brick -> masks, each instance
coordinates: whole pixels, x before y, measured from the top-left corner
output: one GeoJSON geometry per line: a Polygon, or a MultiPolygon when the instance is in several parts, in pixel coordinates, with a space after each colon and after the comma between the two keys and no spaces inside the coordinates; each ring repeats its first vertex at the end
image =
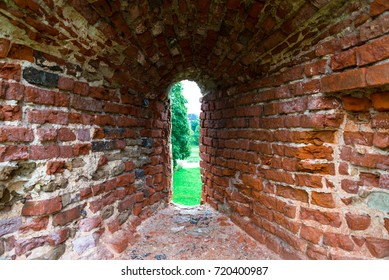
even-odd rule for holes
{"type": "Polygon", "coordinates": [[[358,193],[359,189],[359,183],[360,182],[347,179],[343,179],[341,182],[341,188],[348,193],[354,194],[358,193]]]}
{"type": "Polygon", "coordinates": [[[372,104],[375,110],[376,109],[378,111],[389,111],[389,92],[383,92],[381,93],[375,93],[371,95],[372,104]]]}
{"type": "Polygon", "coordinates": [[[300,237],[315,244],[319,244],[320,240],[321,240],[323,233],[321,230],[314,227],[307,226],[304,224],[302,224],[300,233],[300,237]]]}
{"type": "Polygon", "coordinates": [[[380,175],[378,174],[363,172],[361,172],[360,175],[360,183],[365,186],[374,187],[379,187],[379,183],[380,175]]]}
{"type": "Polygon", "coordinates": [[[27,118],[30,123],[34,123],[43,124],[47,123],[58,124],[68,124],[69,120],[68,115],[68,113],[60,111],[42,110],[27,110],[27,118]]]}
{"type": "Polygon", "coordinates": [[[37,135],[39,140],[42,142],[56,141],[57,140],[58,132],[56,129],[50,129],[42,128],[38,128],[37,131],[37,135]]]}
{"type": "Polygon", "coordinates": [[[58,84],[58,88],[62,90],[68,91],[72,91],[74,89],[74,85],[75,83],[73,79],[65,77],[59,77],[58,84]]]}
{"type": "MultiPolygon", "coordinates": [[[[363,67],[362,69],[351,70],[337,74],[334,74],[326,76],[321,79],[321,85],[322,91],[326,93],[342,91],[347,90],[351,90],[363,88],[367,85],[366,82],[366,71],[363,67]]],[[[375,71],[369,71],[373,73],[375,71]]],[[[370,74],[371,76],[374,74],[370,74]]]]}
{"type": "Polygon", "coordinates": [[[75,144],[73,147],[73,154],[76,156],[83,155],[87,155],[92,149],[91,144],[87,143],[89,144],[75,144]]]}
{"type": "Polygon", "coordinates": [[[14,146],[10,146],[0,147],[0,162],[14,161],[17,160],[26,160],[30,158],[28,151],[27,146],[21,145],[16,145],[14,146]]]}
{"type": "Polygon", "coordinates": [[[97,216],[90,218],[86,218],[79,221],[78,225],[81,232],[88,232],[96,228],[100,227],[102,220],[103,219],[99,216],[97,216]]]}
{"type": "Polygon", "coordinates": [[[130,241],[130,237],[131,237],[129,233],[124,231],[116,231],[106,242],[106,243],[110,249],[114,251],[116,253],[121,253],[127,248],[130,241]]]}
{"type": "Polygon", "coordinates": [[[63,173],[63,168],[65,164],[65,162],[63,161],[49,161],[47,165],[46,174],[49,175],[57,173],[63,173]]]}
{"type": "Polygon", "coordinates": [[[342,104],[344,109],[353,112],[368,112],[371,106],[371,102],[368,98],[362,97],[364,98],[359,98],[348,95],[349,96],[343,96],[342,99],[342,104]]]}
{"type": "Polygon", "coordinates": [[[19,256],[24,254],[29,251],[42,246],[47,242],[47,236],[38,236],[40,237],[36,237],[28,239],[20,239],[15,242],[15,254],[19,256]]]}
{"type": "Polygon", "coordinates": [[[31,62],[34,62],[33,51],[33,49],[28,46],[17,44],[13,44],[9,52],[8,57],[12,58],[13,59],[23,60],[31,62]]]}
{"type": "Polygon", "coordinates": [[[20,65],[16,64],[6,63],[0,63],[0,78],[6,79],[7,80],[11,80],[20,81],[21,73],[21,69],[20,65]]]}
{"type": "Polygon", "coordinates": [[[57,87],[59,76],[56,74],[51,73],[44,71],[31,67],[25,67],[23,71],[23,78],[28,82],[31,84],[43,86],[53,88],[57,87]]]}
{"type": "Polygon", "coordinates": [[[335,175],[335,167],[333,163],[314,163],[303,161],[302,161],[297,164],[297,171],[305,172],[309,173],[326,174],[331,175],[335,175]]]}
{"type": "Polygon", "coordinates": [[[370,15],[373,16],[371,17],[376,16],[388,10],[389,10],[389,3],[385,0],[375,0],[370,3],[370,15]]]}
{"type": "Polygon", "coordinates": [[[0,58],[4,58],[7,57],[9,51],[11,46],[11,42],[7,39],[3,38],[0,38],[0,58]]]}
{"type": "Polygon", "coordinates": [[[336,248],[341,248],[341,249],[349,251],[353,251],[355,247],[355,245],[349,236],[345,235],[327,232],[325,232],[323,236],[323,244],[326,245],[336,248]]]}
{"type": "Polygon", "coordinates": [[[58,139],[61,141],[72,141],[76,140],[76,135],[68,128],[60,128],[58,131],[58,139]]]}
{"type": "Polygon", "coordinates": [[[71,103],[71,107],[79,110],[95,112],[102,112],[102,105],[101,101],[95,100],[95,99],[77,96],[73,96],[71,103]]]}
{"type": "Polygon", "coordinates": [[[353,49],[346,51],[338,54],[331,57],[331,68],[334,70],[340,70],[357,65],[357,55],[355,50],[353,49]]]}
{"type": "Polygon", "coordinates": [[[324,74],[326,70],[326,67],[327,61],[323,59],[316,62],[305,65],[304,70],[305,75],[308,77],[310,77],[315,76],[320,74],[324,74]]]}
{"type": "Polygon", "coordinates": [[[124,198],[120,203],[119,201],[118,208],[119,212],[122,212],[128,209],[132,209],[136,202],[137,202],[135,194],[128,196],[124,198]]]}
{"type": "Polygon", "coordinates": [[[378,39],[372,42],[367,43],[364,45],[358,48],[356,53],[357,55],[357,61],[359,66],[361,66],[379,61],[385,59],[389,57],[389,36],[386,36],[386,37],[378,39]]]}
{"type": "Polygon", "coordinates": [[[89,85],[86,83],[76,81],[75,83],[74,81],[74,89],[73,93],[81,95],[86,96],[89,94],[89,85]]]}
{"type": "Polygon", "coordinates": [[[16,217],[12,218],[4,218],[0,220],[0,237],[18,231],[22,224],[22,219],[19,217],[16,217]]]}
{"type": "Polygon", "coordinates": [[[389,16],[386,14],[383,15],[378,17],[377,18],[367,22],[361,26],[360,31],[360,40],[363,41],[367,41],[373,38],[374,38],[378,37],[388,32],[389,30],[389,16]]]}
{"type": "Polygon", "coordinates": [[[363,215],[348,213],[346,213],[345,218],[346,216],[346,220],[348,227],[352,230],[365,230],[370,226],[371,222],[371,217],[368,215],[363,215]]]}
{"type": "Polygon", "coordinates": [[[61,212],[57,214],[53,217],[53,225],[56,226],[63,226],[74,221],[78,219],[81,215],[82,206],[78,206],[71,209],[61,212]]]}
{"type": "Polygon", "coordinates": [[[62,228],[48,235],[47,239],[47,243],[51,246],[55,246],[64,242],[68,239],[69,235],[69,230],[66,228],[62,228]]]}
{"type": "Polygon", "coordinates": [[[20,121],[22,118],[22,111],[20,106],[18,105],[0,105],[0,121],[20,121]]]}
{"type": "Polygon", "coordinates": [[[31,146],[30,149],[30,158],[34,160],[50,159],[54,158],[59,157],[60,153],[60,150],[58,145],[45,145],[43,146],[31,146]]]}
{"type": "Polygon", "coordinates": [[[274,215],[274,221],[281,226],[296,235],[300,228],[300,224],[287,218],[283,215],[279,213],[275,212],[274,215]]]}
{"type": "Polygon", "coordinates": [[[384,226],[389,234],[389,218],[385,218],[384,221],[384,226]]]}
{"type": "Polygon", "coordinates": [[[291,187],[278,185],[276,189],[276,194],[279,196],[296,200],[303,202],[308,203],[308,193],[304,190],[299,189],[291,187]]]}
{"type": "Polygon", "coordinates": [[[23,233],[26,233],[30,231],[38,231],[45,230],[47,227],[49,222],[49,218],[48,216],[46,216],[41,217],[36,217],[28,218],[26,219],[26,223],[21,226],[19,230],[23,233]]]}
{"type": "Polygon", "coordinates": [[[385,258],[389,256],[389,240],[387,239],[383,239],[372,237],[367,237],[366,240],[366,246],[372,255],[373,257],[380,258],[385,258]]]}
{"type": "Polygon", "coordinates": [[[313,246],[312,244],[308,244],[306,253],[307,255],[310,259],[319,260],[327,260],[329,259],[328,255],[328,251],[323,248],[320,246],[313,246]]]}
{"type": "Polygon", "coordinates": [[[9,83],[5,81],[0,81],[0,98],[4,98],[8,100],[13,100],[20,101],[23,99],[24,95],[24,85],[17,83],[9,83]]]}
{"type": "Polygon", "coordinates": [[[4,127],[0,127],[0,142],[30,142],[34,140],[34,135],[32,129],[20,127],[12,127],[2,126],[4,127]]]}
{"type": "Polygon", "coordinates": [[[27,87],[26,90],[26,101],[38,104],[47,105],[54,105],[55,101],[55,93],[51,91],[44,90],[37,88],[27,87]]]}
{"type": "Polygon", "coordinates": [[[333,155],[333,150],[331,147],[325,146],[320,146],[310,145],[308,146],[302,147],[297,149],[297,152],[296,157],[300,159],[323,159],[332,160],[333,158],[332,153],[333,155]]]}
{"type": "Polygon", "coordinates": [[[28,200],[23,206],[22,211],[22,215],[25,216],[36,216],[47,215],[52,214],[61,210],[62,208],[62,198],[60,197],[55,197],[55,198],[44,200],[34,201],[28,200]]]}
{"type": "Polygon", "coordinates": [[[311,202],[316,205],[327,208],[335,208],[336,205],[332,194],[330,193],[326,193],[312,192],[311,195],[311,202]]]}
{"type": "Polygon", "coordinates": [[[389,113],[380,113],[371,118],[371,126],[374,128],[389,128],[389,113]]]}
{"type": "Polygon", "coordinates": [[[341,219],[339,213],[333,212],[327,212],[314,209],[310,209],[308,208],[302,207],[300,213],[300,218],[304,220],[311,220],[316,221],[324,225],[329,225],[333,227],[339,228],[342,224],[341,219]]]}
{"type": "Polygon", "coordinates": [[[379,188],[385,189],[389,190],[389,174],[382,174],[380,177],[378,185],[379,188]]]}
{"type": "Polygon", "coordinates": [[[389,62],[385,64],[377,65],[367,68],[366,73],[366,82],[368,86],[381,86],[389,84],[389,62]]]}
{"type": "Polygon", "coordinates": [[[286,173],[282,171],[270,170],[264,170],[264,176],[266,179],[280,182],[284,182],[288,184],[293,184],[294,182],[293,176],[289,173],[286,173]]]}
{"type": "Polygon", "coordinates": [[[340,103],[338,98],[334,97],[318,96],[320,97],[310,97],[308,100],[308,105],[307,109],[310,110],[321,110],[336,109],[340,107],[340,103]]]}
{"type": "Polygon", "coordinates": [[[316,48],[315,52],[316,56],[323,56],[329,54],[333,54],[338,52],[341,50],[340,41],[337,39],[333,39],[328,41],[327,41],[316,46],[316,48]]]}
{"type": "Polygon", "coordinates": [[[343,135],[344,140],[346,145],[357,145],[372,146],[373,142],[373,138],[374,134],[369,132],[353,132],[345,131],[343,135]]]}
{"type": "Polygon", "coordinates": [[[295,184],[298,186],[304,186],[314,188],[321,188],[323,187],[322,178],[321,176],[310,175],[304,174],[295,174],[295,184]]]}

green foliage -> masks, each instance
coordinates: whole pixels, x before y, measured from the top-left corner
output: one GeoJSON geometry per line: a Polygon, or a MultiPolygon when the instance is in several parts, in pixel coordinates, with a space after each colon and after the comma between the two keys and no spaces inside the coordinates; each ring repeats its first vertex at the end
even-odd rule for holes
{"type": "Polygon", "coordinates": [[[197,125],[194,131],[193,132],[192,141],[193,145],[199,146],[200,130],[200,125],[197,125]]]}
{"type": "Polygon", "coordinates": [[[175,172],[173,176],[173,199],[172,197],[173,202],[179,204],[189,206],[199,205],[200,203],[202,189],[202,185],[200,173],[200,167],[196,168],[181,169],[175,172]]]}
{"type": "Polygon", "coordinates": [[[193,115],[191,119],[190,117],[190,122],[192,133],[192,144],[197,146],[199,145],[200,129],[200,120],[198,116],[197,115],[193,115]]]}
{"type": "Polygon", "coordinates": [[[186,105],[187,101],[182,94],[182,87],[181,83],[177,83],[172,87],[170,94],[171,103],[172,121],[172,131],[171,136],[172,148],[173,162],[175,167],[178,159],[184,159],[190,156],[190,147],[191,137],[192,131],[191,131],[187,115],[187,110],[186,105]]]}

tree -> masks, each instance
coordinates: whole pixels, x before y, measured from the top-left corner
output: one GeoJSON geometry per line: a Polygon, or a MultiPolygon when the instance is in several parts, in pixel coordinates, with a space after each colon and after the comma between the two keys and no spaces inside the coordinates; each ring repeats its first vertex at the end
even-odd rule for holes
{"type": "Polygon", "coordinates": [[[192,143],[197,146],[199,145],[200,131],[200,125],[198,124],[193,132],[192,143]]]}
{"type": "Polygon", "coordinates": [[[171,102],[172,122],[172,131],[171,136],[172,148],[173,162],[175,167],[178,159],[184,159],[189,157],[191,151],[190,147],[191,137],[191,130],[188,119],[187,114],[187,110],[186,105],[187,101],[182,94],[183,89],[181,83],[176,83],[171,90],[170,95],[171,102]]]}
{"type": "Polygon", "coordinates": [[[198,115],[194,114],[190,114],[188,115],[192,132],[192,144],[197,146],[199,145],[200,129],[200,120],[198,115]]]}

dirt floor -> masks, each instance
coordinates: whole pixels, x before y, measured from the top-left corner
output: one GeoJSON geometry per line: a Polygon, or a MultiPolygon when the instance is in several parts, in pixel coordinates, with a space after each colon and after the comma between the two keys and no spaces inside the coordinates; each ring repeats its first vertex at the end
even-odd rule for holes
{"type": "Polygon", "coordinates": [[[157,212],[138,226],[135,234],[135,238],[124,252],[119,255],[113,255],[109,253],[107,249],[101,246],[98,249],[98,257],[94,254],[86,258],[100,258],[135,260],[202,260],[211,259],[240,260],[244,259],[257,260],[282,259],[278,255],[268,249],[263,245],[254,240],[229,220],[229,218],[211,208],[210,206],[204,205],[193,207],[182,207],[175,205],[172,205],[157,212]]]}

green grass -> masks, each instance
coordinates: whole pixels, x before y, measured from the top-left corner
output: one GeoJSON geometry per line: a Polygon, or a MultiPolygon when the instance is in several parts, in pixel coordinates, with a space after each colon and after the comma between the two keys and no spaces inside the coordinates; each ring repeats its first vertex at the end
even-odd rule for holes
{"type": "Polygon", "coordinates": [[[173,176],[173,199],[172,197],[173,202],[181,205],[190,206],[199,205],[200,203],[202,188],[202,184],[200,174],[200,168],[189,168],[187,169],[181,169],[175,172],[173,176]]]}
{"type": "Polygon", "coordinates": [[[198,162],[200,161],[199,150],[199,146],[192,145],[191,148],[191,153],[190,157],[186,159],[189,162],[198,162]]]}

